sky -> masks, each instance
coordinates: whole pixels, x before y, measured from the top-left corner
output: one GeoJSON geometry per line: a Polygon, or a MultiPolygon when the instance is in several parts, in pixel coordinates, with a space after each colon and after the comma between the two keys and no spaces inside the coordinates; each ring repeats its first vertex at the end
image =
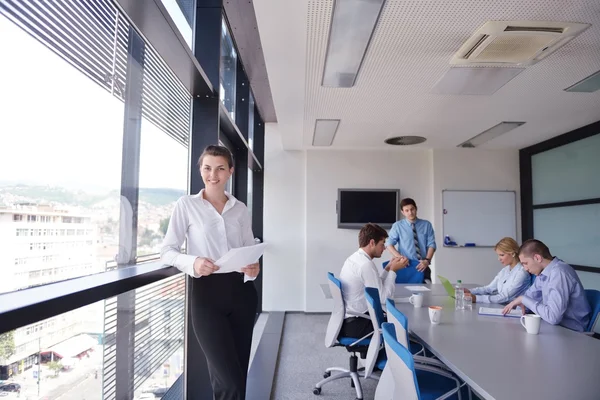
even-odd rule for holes
{"type": "MultiPolygon", "coordinates": [[[[0,182],[52,185],[75,189],[92,188],[99,190],[112,190],[120,188],[124,105],[121,101],[58,56],[5,17],[0,14],[0,52],[2,59],[0,66],[0,161],[0,182]]],[[[140,187],[187,189],[188,150],[145,119],[142,123],[142,135],[140,169],[140,187]]]]}

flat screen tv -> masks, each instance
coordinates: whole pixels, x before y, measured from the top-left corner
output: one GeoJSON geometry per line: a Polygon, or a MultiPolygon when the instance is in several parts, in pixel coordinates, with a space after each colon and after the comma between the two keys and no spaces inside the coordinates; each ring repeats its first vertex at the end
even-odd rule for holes
{"type": "Polygon", "coordinates": [[[345,229],[361,229],[367,222],[375,223],[386,229],[391,227],[399,218],[400,189],[338,189],[337,213],[338,217],[338,228],[345,229]]]}

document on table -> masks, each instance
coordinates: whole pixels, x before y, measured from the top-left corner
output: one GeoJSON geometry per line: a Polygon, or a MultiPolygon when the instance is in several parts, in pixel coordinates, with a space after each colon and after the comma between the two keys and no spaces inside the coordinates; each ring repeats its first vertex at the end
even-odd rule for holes
{"type": "Polygon", "coordinates": [[[405,286],[404,288],[411,291],[415,292],[424,291],[430,291],[430,289],[424,286],[405,286]]]}
{"type": "Polygon", "coordinates": [[[494,308],[480,307],[478,313],[481,315],[498,316],[503,317],[501,316],[521,318],[522,313],[520,309],[514,309],[505,315],[502,314],[502,308],[494,308]]]}
{"type": "Polygon", "coordinates": [[[218,273],[225,273],[237,271],[237,272],[241,272],[241,268],[257,262],[262,255],[266,247],[266,243],[261,243],[255,245],[230,249],[229,251],[218,260],[213,263],[219,267],[218,273]]]}

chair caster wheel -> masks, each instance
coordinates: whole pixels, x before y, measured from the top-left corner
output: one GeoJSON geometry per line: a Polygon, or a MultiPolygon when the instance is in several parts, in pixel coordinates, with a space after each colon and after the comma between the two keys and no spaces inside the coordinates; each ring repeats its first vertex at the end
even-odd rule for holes
{"type": "Polygon", "coordinates": [[[326,372],[323,374],[323,378],[327,378],[331,376],[331,372],[326,372]]]}
{"type": "Polygon", "coordinates": [[[316,386],[313,390],[313,394],[316,395],[320,395],[321,391],[321,388],[316,388],[316,386]]]}

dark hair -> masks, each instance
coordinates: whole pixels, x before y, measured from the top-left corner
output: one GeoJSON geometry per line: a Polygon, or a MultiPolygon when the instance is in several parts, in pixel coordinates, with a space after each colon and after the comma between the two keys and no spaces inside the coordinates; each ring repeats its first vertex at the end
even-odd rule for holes
{"type": "Polygon", "coordinates": [[[519,254],[523,255],[530,258],[535,254],[541,255],[545,259],[550,260],[553,258],[548,247],[542,242],[538,240],[534,239],[529,239],[523,243],[519,250],[519,254]]]}
{"type": "Polygon", "coordinates": [[[362,227],[359,233],[359,247],[365,247],[369,244],[372,239],[377,243],[383,239],[385,239],[389,236],[385,229],[376,224],[372,223],[368,223],[362,227]]]}
{"type": "Polygon", "coordinates": [[[201,167],[204,157],[208,155],[216,157],[221,157],[225,158],[230,168],[234,167],[233,157],[229,149],[226,147],[218,145],[210,145],[205,148],[203,152],[200,156],[197,165],[201,167]]]}
{"type": "Polygon", "coordinates": [[[417,206],[415,202],[412,198],[405,198],[401,200],[400,205],[400,209],[402,210],[405,206],[412,205],[416,208],[417,208],[417,206]]]}

